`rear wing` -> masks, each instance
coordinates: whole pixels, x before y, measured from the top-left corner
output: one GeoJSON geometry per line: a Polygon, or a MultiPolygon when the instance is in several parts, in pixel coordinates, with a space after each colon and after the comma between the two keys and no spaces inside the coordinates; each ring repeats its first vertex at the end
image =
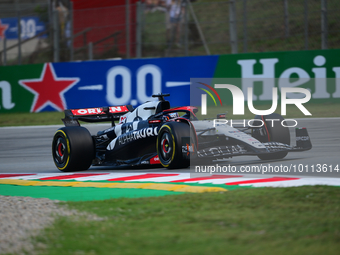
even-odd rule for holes
{"type": "Polygon", "coordinates": [[[128,112],[130,112],[134,110],[131,105],[123,105],[121,106],[116,106],[96,108],[71,109],[64,110],[65,116],[62,120],[65,126],[80,126],[79,121],[90,122],[111,122],[114,127],[114,121],[119,120],[121,116],[128,112]]]}

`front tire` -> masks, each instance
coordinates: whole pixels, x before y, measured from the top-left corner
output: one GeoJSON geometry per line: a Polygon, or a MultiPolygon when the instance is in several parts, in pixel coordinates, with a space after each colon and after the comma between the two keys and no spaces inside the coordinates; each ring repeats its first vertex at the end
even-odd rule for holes
{"type": "Polygon", "coordinates": [[[52,154],[54,162],[57,168],[61,171],[65,172],[87,170],[91,165],[95,154],[94,143],[90,133],[86,128],[82,127],[65,127],[60,129],[55,133],[52,144],[52,154]]]}
{"type": "Polygon", "coordinates": [[[182,137],[190,137],[190,127],[188,124],[181,122],[170,122],[165,124],[160,128],[157,139],[157,152],[162,166],[168,168],[172,169],[179,168],[187,168],[190,164],[190,159],[184,157],[182,151],[182,137]]]}
{"type": "MultiPolygon", "coordinates": [[[[272,114],[264,116],[255,116],[255,119],[261,119],[264,123],[264,127],[262,127],[266,130],[267,136],[262,138],[263,139],[258,139],[262,142],[277,142],[285,144],[290,145],[290,135],[289,128],[287,127],[282,126],[281,123],[284,119],[281,115],[276,113],[272,113],[272,114]],[[272,121],[268,121],[271,119],[277,119],[275,120],[272,125],[272,121]]],[[[268,160],[281,159],[285,157],[288,153],[288,151],[281,151],[281,152],[266,154],[262,154],[258,155],[259,158],[263,160],[268,160]]]]}

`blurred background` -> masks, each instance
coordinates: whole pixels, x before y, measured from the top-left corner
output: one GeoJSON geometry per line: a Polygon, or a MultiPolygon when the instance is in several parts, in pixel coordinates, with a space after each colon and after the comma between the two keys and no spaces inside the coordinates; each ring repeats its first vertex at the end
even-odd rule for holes
{"type": "Polygon", "coordinates": [[[169,57],[230,54],[235,53],[328,49],[338,48],[340,43],[340,0],[240,0],[220,1],[198,0],[117,0],[113,1],[103,0],[0,0],[0,65],[15,65],[50,62],[60,62],[99,59],[169,57]]]}

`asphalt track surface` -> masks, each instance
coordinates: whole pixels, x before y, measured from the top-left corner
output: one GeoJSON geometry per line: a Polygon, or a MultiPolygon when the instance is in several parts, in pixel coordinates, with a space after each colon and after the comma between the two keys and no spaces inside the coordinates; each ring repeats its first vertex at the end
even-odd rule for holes
{"type": "MultiPolygon", "coordinates": [[[[289,176],[338,177],[340,178],[340,172],[311,173],[311,169],[318,164],[326,164],[329,169],[331,164],[333,168],[338,164],[340,168],[340,118],[324,118],[314,119],[297,119],[299,127],[307,127],[313,146],[311,151],[290,153],[284,159],[276,161],[264,161],[252,156],[244,156],[231,158],[227,161],[217,163],[228,166],[229,165],[238,167],[245,166],[258,166],[263,165],[296,167],[301,164],[310,168],[309,172],[297,173],[289,173],[289,176]]],[[[57,129],[63,126],[8,127],[4,127],[0,128],[0,173],[61,173],[55,166],[52,159],[51,150],[51,145],[53,136],[57,129]]],[[[124,168],[102,167],[91,167],[87,172],[129,172],[142,173],[162,171],[171,173],[172,170],[157,167],[149,168],[134,168],[128,167],[124,168]]],[[[93,124],[89,125],[83,125],[93,134],[99,131],[110,127],[110,124],[93,124]]],[[[291,143],[295,145],[295,133],[294,128],[291,128],[291,143]]],[[[176,172],[189,173],[190,169],[177,169],[176,172]]],[[[249,177],[254,175],[248,174],[249,177]]],[[[274,174],[277,176],[282,174],[274,174]]],[[[282,175],[287,177],[287,174],[282,175]]]]}

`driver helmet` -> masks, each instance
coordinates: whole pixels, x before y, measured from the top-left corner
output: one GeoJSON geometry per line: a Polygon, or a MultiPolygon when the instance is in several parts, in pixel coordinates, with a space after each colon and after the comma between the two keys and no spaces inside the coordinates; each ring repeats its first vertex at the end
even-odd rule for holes
{"type": "Polygon", "coordinates": [[[179,117],[179,114],[176,112],[172,113],[170,113],[163,116],[164,121],[165,120],[174,119],[179,117]]]}

